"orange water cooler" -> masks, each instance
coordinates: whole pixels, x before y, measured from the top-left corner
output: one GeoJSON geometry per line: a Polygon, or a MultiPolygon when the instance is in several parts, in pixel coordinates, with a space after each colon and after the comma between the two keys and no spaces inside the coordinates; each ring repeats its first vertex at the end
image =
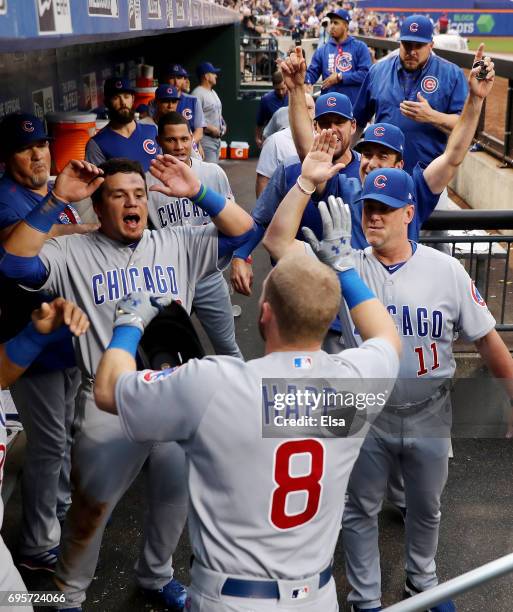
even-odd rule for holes
{"type": "Polygon", "coordinates": [[[83,160],[85,157],[85,151],[87,142],[96,132],[96,115],[92,113],[76,112],[55,112],[46,115],[50,135],[55,139],[50,142],[50,146],[52,155],[52,174],[58,174],[71,159],[83,160]]]}

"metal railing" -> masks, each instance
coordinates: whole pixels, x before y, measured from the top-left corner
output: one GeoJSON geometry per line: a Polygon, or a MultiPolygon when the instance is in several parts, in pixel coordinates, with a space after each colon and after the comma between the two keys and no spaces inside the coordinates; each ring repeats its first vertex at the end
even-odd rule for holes
{"type": "Polygon", "coordinates": [[[241,54],[243,54],[243,62],[241,68],[241,83],[261,81],[271,82],[272,73],[276,70],[278,55],[278,43],[275,37],[271,35],[264,35],[256,37],[241,35],[241,54]]]}
{"type": "MultiPolygon", "coordinates": [[[[513,166],[513,60],[493,57],[493,53],[489,53],[494,60],[496,76],[508,79],[504,124],[504,131],[502,139],[485,131],[486,103],[483,107],[482,116],[475,135],[476,141],[484,150],[500,160],[506,165],[513,166]]],[[[472,68],[474,53],[470,51],[455,51],[435,48],[436,54],[454,63],[462,68],[472,68]]],[[[371,47],[387,53],[398,48],[400,44],[394,40],[362,36],[355,36],[371,47]]]]}
{"type": "MultiPolygon", "coordinates": [[[[384,609],[384,612],[423,612],[430,609],[434,606],[479,586],[489,581],[500,577],[513,571],[513,553],[497,559],[428,590],[418,594],[413,597],[393,605],[384,609]]],[[[489,609],[494,609],[492,605],[489,609]]]]}
{"type": "Polygon", "coordinates": [[[462,211],[436,211],[424,225],[423,229],[442,231],[442,235],[421,235],[420,242],[429,246],[437,247],[444,245],[443,250],[459,260],[473,279],[480,293],[497,322],[496,329],[501,332],[513,332],[513,263],[511,259],[512,253],[513,236],[506,236],[498,233],[488,234],[483,230],[513,229],[513,211],[462,211]]]}

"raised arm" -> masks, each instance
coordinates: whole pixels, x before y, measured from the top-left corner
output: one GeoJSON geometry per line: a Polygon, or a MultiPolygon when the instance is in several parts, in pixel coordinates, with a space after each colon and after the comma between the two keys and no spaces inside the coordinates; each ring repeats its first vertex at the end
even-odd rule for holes
{"type": "Polygon", "coordinates": [[[32,313],[32,322],[16,336],[4,344],[0,346],[0,387],[4,389],[15,382],[25,371],[39,354],[47,345],[60,339],[70,332],[78,337],[87,331],[89,324],[87,316],[74,304],[59,297],[49,303],[42,303],[40,307],[32,313]]]}
{"type": "Polygon", "coordinates": [[[441,193],[453,178],[458,168],[461,164],[472,142],[479,120],[484,101],[492,89],[495,76],[494,65],[489,57],[484,57],[484,46],[482,43],[476,53],[474,64],[483,61],[486,72],[486,78],[481,80],[477,79],[481,66],[472,69],[469,75],[469,92],[462,113],[458,118],[454,128],[448,140],[447,147],[443,154],[432,161],[424,171],[424,178],[432,193],[441,193]]]}
{"type": "Polygon", "coordinates": [[[304,245],[295,239],[304,210],[313,192],[318,184],[324,183],[339,172],[343,168],[343,164],[331,164],[336,144],[336,137],[331,130],[323,130],[320,135],[315,136],[311,150],[303,161],[301,175],[280,204],[269,225],[262,243],[274,259],[278,260],[292,249],[304,251],[304,245]]]}
{"type": "Polygon", "coordinates": [[[188,165],[174,157],[166,154],[157,156],[151,163],[150,171],[155,178],[159,179],[160,184],[151,185],[150,190],[159,192],[170,197],[187,197],[210,215],[218,230],[226,236],[237,237],[250,231],[253,227],[253,218],[232,200],[224,197],[203,185],[188,165]]]}
{"type": "Polygon", "coordinates": [[[296,47],[296,52],[283,61],[280,65],[289,94],[289,122],[295,146],[300,160],[304,159],[310,150],[313,142],[313,134],[312,125],[306,104],[305,93],[305,85],[306,63],[302,55],[300,47],[296,47]]]}

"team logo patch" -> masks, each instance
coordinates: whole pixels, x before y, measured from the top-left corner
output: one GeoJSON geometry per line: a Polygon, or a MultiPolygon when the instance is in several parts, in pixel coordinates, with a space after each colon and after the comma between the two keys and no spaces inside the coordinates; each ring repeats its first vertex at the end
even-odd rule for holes
{"type": "Polygon", "coordinates": [[[192,119],[192,110],[189,108],[185,108],[182,112],[183,117],[188,121],[192,119]]]}
{"type": "Polygon", "coordinates": [[[168,94],[172,94],[173,93],[173,89],[172,87],[168,87],[166,91],[167,91],[168,94]]]}
{"type": "Polygon", "coordinates": [[[298,588],[292,590],[291,599],[296,599],[298,600],[307,598],[309,595],[309,587],[307,586],[306,586],[298,588]]]}
{"type": "Polygon", "coordinates": [[[300,357],[295,357],[294,360],[294,367],[300,369],[311,369],[312,365],[312,358],[309,356],[302,356],[300,357]]]}
{"type": "Polygon", "coordinates": [[[423,92],[428,94],[433,93],[438,89],[439,83],[438,79],[433,76],[425,76],[421,83],[421,88],[423,92]]]}
{"type": "Polygon", "coordinates": [[[156,146],[153,140],[151,139],[145,139],[143,143],[143,147],[144,151],[150,155],[154,155],[156,152],[156,146]]]}
{"type": "Polygon", "coordinates": [[[31,121],[27,120],[28,121],[23,121],[21,126],[23,131],[30,133],[34,131],[34,127],[31,121]]]}
{"type": "Polygon", "coordinates": [[[418,31],[419,27],[418,23],[414,22],[412,23],[411,23],[409,28],[410,32],[415,33],[418,31]]]}
{"type": "Polygon", "coordinates": [[[178,368],[177,367],[173,367],[160,370],[145,370],[139,374],[140,379],[145,383],[149,384],[157,382],[166,378],[173,374],[178,368]]]}
{"type": "Polygon", "coordinates": [[[374,186],[379,189],[384,189],[382,188],[386,187],[387,177],[384,175],[379,175],[375,177],[374,182],[374,186]]]}
{"type": "Polygon", "coordinates": [[[334,97],[328,97],[326,101],[326,106],[331,107],[336,107],[336,98],[334,97]]]}
{"type": "Polygon", "coordinates": [[[473,300],[480,306],[485,307],[487,306],[485,301],[481,295],[474,282],[473,280],[471,283],[471,295],[473,300]]]}
{"type": "Polygon", "coordinates": [[[385,129],[383,126],[379,126],[375,128],[374,127],[374,132],[373,132],[376,137],[383,137],[385,134],[385,129]]]}
{"type": "Polygon", "coordinates": [[[114,83],[114,87],[117,89],[121,89],[123,87],[123,83],[121,81],[117,81],[114,83]]]}
{"type": "Polygon", "coordinates": [[[338,71],[345,72],[349,72],[352,68],[352,54],[346,52],[337,55],[335,59],[335,67],[338,71]]]}

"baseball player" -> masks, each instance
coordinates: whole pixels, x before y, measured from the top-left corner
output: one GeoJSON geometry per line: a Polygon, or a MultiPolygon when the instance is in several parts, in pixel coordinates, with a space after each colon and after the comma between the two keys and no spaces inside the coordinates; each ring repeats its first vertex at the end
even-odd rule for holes
{"type": "Polygon", "coordinates": [[[340,9],[326,15],[331,20],[330,27],[331,37],[328,42],[317,49],[312,58],[307,74],[308,82],[314,84],[321,75],[323,80],[321,86],[323,92],[339,92],[347,95],[354,105],[361,86],[371,66],[371,58],[367,45],[363,42],[355,39],[349,35],[348,27],[350,16],[348,10],[340,9]]]}
{"type": "MultiPolygon", "coordinates": [[[[112,341],[98,368],[95,389],[97,404],[104,410],[119,415],[125,435],[136,442],[179,440],[187,455],[191,509],[189,518],[190,538],[194,556],[188,610],[216,612],[290,610],[334,612],[338,609],[331,565],[341,519],[340,496],[344,492],[350,470],[363,440],[361,435],[329,439],[262,437],[262,425],[267,419],[262,400],[273,392],[262,378],[293,378],[296,385],[306,384],[317,393],[328,380],[357,379],[366,390],[385,395],[397,372],[398,336],[384,309],[353,271],[346,270],[352,280],[345,283],[345,295],[357,324],[367,340],[361,347],[333,357],[321,351],[321,342],[340,304],[340,281],[331,269],[312,258],[302,255],[281,260],[264,282],[260,303],[259,327],[265,340],[265,356],[247,363],[228,357],[210,357],[191,361],[176,370],[136,373],[135,352],[144,327],[158,310],[146,295],[132,294],[118,305],[112,341]]],[[[332,255],[330,243],[324,245],[334,271],[345,267],[345,263],[332,255]]],[[[305,413],[295,405],[292,415],[305,413]]]]}
{"type": "Polygon", "coordinates": [[[164,84],[158,86],[155,91],[154,103],[152,106],[152,114],[138,122],[141,123],[156,126],[161,116],[165,115],[167,113],[176,111],[180,97],[180,94],[177,88],[170,85],[164,84]]]}
{"type": "Polygon", "coordinates": [[[220,99],[214,89],[217,83],[217,78],[221,70],[215,67],[209,62],[203,62],[198,65],[196,72],[200,83],[192,92],[192,95],[198,99],[203,109],[205,123],[201,143],[204,154],[204,160],[208,162],[212,162],[216,163],[219,159],[219,155],[221,144],[221,138],[226,132],[226,123],[222,115],[222,104],[220,99]]]}
{"type": "MultiPolygon", "coordinates": [[[[235,339],[235,330],[229,291],[221,271],[217,270],[210,276],[199,281],[194,290],[193,307],[202,325],[207,332],[216,353],[243,358],[235,339]]],[[[182,115],[175,112],[164,115],[159,120],[157,141],[163,152],[174,156],[181,161],[189,165],[202,184],[229,199],[234,200],[226,174],[218,165],[191,158],[192,138],[187,121],[182,115]]],[[[210,216],[188,198],[168,197],[160,192],[149,190],[148,211],[150,223],[156,229],[184,226],[201,226],[211,222],[210,216]]],[[[158,184],[158,180],[149,171],[146,176],[147,186],[158,184]]]]}
{"type": "MultiPolygon", "coordinates": [[[[235,290],[245,295],[251,295],[252,274],[251,264],[247,261],[254,249],[265,233],[265,227],[270,221],[277,207],[301,174],[301,163],[297,157],[287,159],[278,166],[267,186],[260,195],[252,212],[257,228],[253,239],[235,252],[231,272],[231,281],[235,290]]],[[[351,138],[356,126],[352,117],[352,107],[348,98],[340,93],[321,95],[315,103],[314,128],[319,133],[324,127],[332,127],[337,135],[337,143],[334,158],[339,166],[349,177],[358,177],[360,164],[360,155],[350,149],[351,138]]],[[[312,199],[305,214],[304,225],[310,225],[315,221],[320,232],[320,219],[315,205],[326,188],[330,193],[337,188],[337,178],[331,178],[327,187],[320,188],[317,192],[311,191],[312,199]]],[[[304,118],[305,124],[310,133],[309,147],[313,136],[307,109],[304,118]]],[[[304,107],[306,109],[305,91],[302,92],[304,107]]]]}
{"type": "MultiPolygon", "coordinates": [[[[377,516],[381,508],[391,470],[399,463],[404,477],[407,508],[406,523],[406,570],[405,597],[437,585],[435,563],[440,517],[440,499],[447,477],[450,436],[450,423],[446,416],[450,406],[449,381],[456,367],[451,347],[457,334],[476,344],[490,370],[499,378],[513,379],[513,361],[508,350],[494,329],[495,321],[467,273],[457,260],[409,240],[407,228],[414,217],[413,181],[405,171],[397,168],[375,170],[369,174],[361,197],[364,204],[362,222],[370,248],[355,252],[357,269],[394,318],[402,340],[403,349],[399,377],[387,406],[372,426],[351,475],[343,524],[347,574],[352,588],[349,598],[354,612],[381,610],[381,599],[377,516]]],[[[286,197],[269,227],[264,243],[274,257],[289,253],[305,253],[305,245],[294,239],[307,198],[294,187],[286,197]]],[[[312,181],[312,160],[320,168],[324,161],[318,157],[304,159],[303,171],[312,181]]],[[[322,249],[313,233],[308,228],[305,232],[315,253],[322,249]]],[[[449,612],[455,609],[453,603],[449,601],[432,608],[432,612],[449,612]]],[[[332,217],[337,215],[338,207],[331,201],[332,217]]],[[[336,236],[347,240],[348,230],[341,231],[336,236]]]]}
{"type": "Polygon", "coordinates": [[[186,164],[170,156],[161,156],[152,162],[153,171],[163,184],[151,186],[169,196],[188,197],[210,215],[214,223],[200,227],[183,227],[162,231],[147,231],[147,202],[145,176],[140,164],[126,159],[111,159],[100,169],[87,162],[71,161],[58,177],[53,191],[11,233],[3,245],[0,272],[36,289],[73,298],[88,315],[92,325],[91,335],[78,339],[77,360],[82,371],[82,385],[79,392],[74,446],[73,503],[65,523],[55,583],[66,593],[66,607],[79,608],[95,570],[103,531],[109,515],[144,463],[148,462],[149,505],[145,521],[144,546],[136,567],[137,579],[147,594],[172,608],[183,608],[186,594],[184,587],[172,577],[171,557],[186,519],[187,495],[183,471],[183,453],[176,444],[133,444],[124,439],[119,420],[97,411],[92,394],[92,384],[99,359],[108,344],[116,301],[130,292],[146,289],[177,300],[190,312],[195,284],[199,279],[212,273],[227,260],[240,241],[245,239],[253,224],[252,218],[235,204],[203,186],[186,164]],[[101,223],[101,229],[86,236],[73,236],[46,241],[47,232],[66,201],[92,196],[93,205],[101,223]]]}
{"type": "Polygon", "coordinates": [[[260,100],[257,115],[255,137],[255,142],[260,149],[263,144],[263,130],[277,110],[288,105],[288,100],[287,89],[283,79],[282,73],[278,70],[273,73],[271,78],[273,90],[264,95],[260,100]]]}
{"type": "MultiPolygon", "coordinates": [[[[17,562],[26,569],[53,571],[56,563],[61,530],[60,523],[64,518],[71,502],[70,469],[71,427],[74,415],[74,401],[79,382],[79,373],[76,369],[71,340],[67,338],[53,344],[39,354],[27,373],[12,386],[11,391],[27,436],[27,446],[22,479],[23,515],[17,562]]],[[[5,117],[0,124],[0,154],[7,170],[0,180],[0,236],[5,238],[30,211],[41,202],[48,192],[51,161],[48,136],[41,121],[30,113],[15,113],[5,117]]],[[[3,276],[0,281],[0,342],[8,341],[26,326],[32,312],[45,298],[22,289],[3,276]]],[[[68,206],[59,217],[51,230],[52,236],[91,230],[96,226],[80,225],[80,217],[74,206],[68,206]]]]}
{"type": "Polygon", "coordinates": [[[135,121],[135,112],[134,107],[135,91],[127,79],[117,78],[107,78],[104,83],[104,103],[109,112],[109,123],[88,141],[86,148],[86,160],[93,164],[98,165],[111,158],[125,157],[140,162],[145,172],[148,170],[151,162],[158,152],[156,142],[156,127],[135,121]]]}
{"type": "Polygon", "coordinates": [[[399,54],[374,64],[366,76],[354,106],[354,112],[359,128],[363,130],[374,115],[376,122],[386,122],[398,126],[405,134],[404,168],[411,174],[418,162],[427,165],[444,151],[447,143],[447,132],[453,129],[463,108],[467,94],[467,86],[463,72],[459,67],[433,54],[433,26],[428,16],[414,15],[405,19],[401,27],[399,54]]]}
{"type": "MultiPolygon", "coordinates": [[[[0,345],[0,388],[7,388],[17,380],[44,349],[59,340],[66,332],[60,327],[64,324],[74,334],[78,336],[86,332],[89,325],[87,318],[77,307],[61,298],[57,298],[50,303],[42,303],[40,308],[32,312],[32,322],[19,333],[5,344],[0,345]]],[[[25,592],[26,588],[19,573],[14,565],[9,551],[0,536],[0,591],[2,599],[2,608],[8,612],[29,612],[33,610],[32,605],[9,605],[8,597],[9,593],[18,592],[25,592]]],[[[7,438],[5,412],[0,398],[0,491],[2,486],[3,474],[7,450],[7,438]]],[[[0,495],[0,528],[3,520],[3,503],[0,495]]]]}
{"type": "Polygon", "coordinates": [[[177,111],[181,113],[188,122],[193,136],[194,143],[198,145],[203,137],[203,130],[206,125],[203,112],[202,106],[198,98],[189,94],[186,85],[189,76],[186,70],[178,64],[172,64],[168,73],[168,83],[178,89],[180,96],[177,111]]]}

